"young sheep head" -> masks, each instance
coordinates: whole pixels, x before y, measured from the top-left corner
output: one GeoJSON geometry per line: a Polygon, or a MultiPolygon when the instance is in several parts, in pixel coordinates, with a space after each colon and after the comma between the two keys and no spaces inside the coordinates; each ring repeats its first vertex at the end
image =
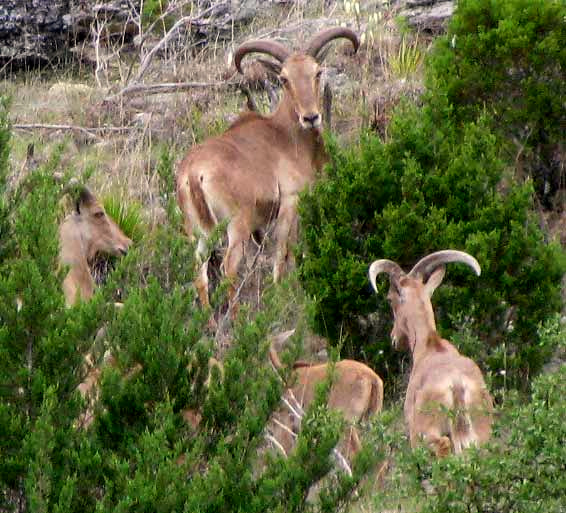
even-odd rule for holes
{"type": "Polygon", "coordinates": [[[122,231],[118,226],[106,213],[105,209],[88,188],[84,187],[80,191],[78,200],[75,205],[75,215],[79,221],[77,226],[81,233],[81,239],[85,247],[87,260],[91,262],[97,253],[106,253],[115,256],[121,256],[126,254],[132,242],[122,231]]]}

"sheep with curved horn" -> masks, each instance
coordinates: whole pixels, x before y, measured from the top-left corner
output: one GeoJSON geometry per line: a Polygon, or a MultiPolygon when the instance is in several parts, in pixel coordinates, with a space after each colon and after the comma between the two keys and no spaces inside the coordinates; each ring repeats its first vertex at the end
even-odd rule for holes
{"type": "Polygon", "coordinates": [[[375,261],[370,265],[369,276],[373,288],[377,292],[376,278],[381,273],[389,274],[390,288],[387,296],[393,310],[394,324],[391,335],[394,348],[409,350],[412,354],[412,366],[404,406],[404,413],[412,448],[421,442],[429,446],[438,457],[451,453],[461,453],[464,448],[487,441],[491,434],[493,402],[487,388],[481,371],[474,361],[460,354],[452,344],[438,335],[431,300],[432,293],[443,281],[446,263],[459,262],[466,264],[479,276],[481,271],[477,260],[466,252],[445,249],[422,258],[407,275],[396,262],[384,259],[375,261]]]}
{"type": "Polygon", "coordinates": [[[201,303],[209,305],[205,238],[217,224],[227,219],[228,246],[223,259],[224,272],[234,285],[245,244],[252,235],[263,236],[273,220],[276,251],[272,274],[277,282],[293,259],[289,247],[296,237],[297,225],[296,207],[299,192],[314,182],[327,159],[321,134],[322,118],[320,107],[320,62],[326,45],[337,38],[347,38],[356,50],[360,44],[357,35],[346,27],[325,30],[314,36],[304,52],[293,53],[282,44],[269,40],[256,40],[245,43],[236,50],[234,59],[236,67],[240,73],[243,58],[252,53],[262,53],[276,59],[269,65],[278,72],[283,91],[281,101],[273,114],[265,116],[254,112],[243,113],[224,134],[208,139],[192,149],[180,164],[177,171],[177,196],[185,221],[185,228],[189,236],[198,235],[197,258],[202,264],[196,283],[201,303]]]}

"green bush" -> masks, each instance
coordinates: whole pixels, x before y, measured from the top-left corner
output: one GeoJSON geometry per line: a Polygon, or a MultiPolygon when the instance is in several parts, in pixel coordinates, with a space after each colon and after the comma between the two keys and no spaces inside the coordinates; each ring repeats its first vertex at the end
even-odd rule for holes
{"type": "Polygon", "coordinates": [[[60,153],[56,151],[50,161],[24,179],[22,183],[5,198],[9,208],[7,219],[10,251],[0,262],[0,389],[2,393],[0,408],[0,508],[12,511],[19,502],[35,511],[44,510],[48,496],[56,502],[66,500],[73,474],[61,476],[77,438],[72,423],[81,410],[75,390],[82,378],[82,361],[104,316],[109,314],[108,307],[98,298],[71,311],[65,309],[61,285],[62,276],[57,271],[58,236],[57,221],[58,201],[62,193],[52,177],[53,170],[59,165],[60,153]]]}
{"type": "Polygon", "coordinates": [[[566,117],[563,100],[566,95],[566,84],[563,71],[566,67],[566,25],[564,21],[566,14],[566,3],[554,0],[464,0],[459,2],[446,35],[437,41],[428,63],[428,86],[438,94],[445,94],[454,109],[454,116],[463,122],[474,120],[485,110],[489,113],[493,127],[503,134],[509,157],[517,160],[534,180],[537,193],[547,207],[552,207],[552,197],[559,187],[564,187],[566,177],[561,166],[560,147],[563,142],[566,117]]]}
{"type": "MultiPolygon", "coordinates": [[[[298,452],[286,460],[272,456],[268,467],[264,467],[260,449],[264,444],[264,428],[271,413],[279,404],[282,385],[267,362],[268,332],[281,321],[280,291],[275,289],[264,295],[264,312],[253,315],[243,309],[223,360],[225,378],[214,372],[207,388],[208,360],[215,343],[206,336],[207,313],[197,308],[192,278],[194,249],[182,233],[179,215],[136,242],[104,285],[98,288],[92,300],[66,310],[61,287],[62,273],[57,273],[57,204],[63,192],[51,177],[60,157],[57,152],[49,162],[31,174],[9,199],[6,220],[12,240],[0,268],[0,511],[84,512],[89,511],[231,512],[308,511],[314,508],[306,499],[309,489],[331,466],[331,446],[337,440],[340,423],[318,403],[307,414],[298,452]],[[83,355],[90,351],[98,362],[109,348],[117,363],[102,370],[99,400],[94,405],[94,420],[88,428],[78,427],[77,422],[87,406],[76,389],[86,375],[83,355]],[[182,419],[185,408],[197,409],[203,417],[197,430],[182,419]],[[116,310],[111,296],[116,287],[123,291],[123,307],[116,310]],[[100,327],[106,328],[104,338],[93,344],[100,327]]],[[[337,477],[338,484],[324,511],[335,511],[345,506],[372,461],[366,453],[352,478],[337,477]]],[[[6,115],[0,125],[0,144],[8,144],[6,115]]],[[[172,159],[162,159],[162,177],[171,176],[172,159]]],[[[8,165],[1,166],[0,184],[6,183],[8,165]]]]}
{"type": "Polygon", "coordinates": [[[424,513],[539,513],[563,511],[566,481],[561,478],[566,452],[563,442],[566,435],[563,419],[566,412],[562,391],[566,385],[566,368],[563,364],[555,373],[541,375],[533,381],[531,398],[527,403],[515,392],[508,394],[504,405],[498,411],[492,440],[480,449],[469,449],[462,455],[434,460],[426,448],[410,449],[407,441],[400,437],[395,415],[383,414],[373,432],[376,446],[391,454],[391,465],[381,489],[370,499],[374,510],[417,511],[424,513]]]}
{"type": "Polygon", "coordinates": [[[303,197],[300,206],[302,233],[300,273],[305,289],[316,301],[315,329],[335,340],[346,337],[344,353],[367,359],[385,376],[396,374],[395,358],[390,353],[389,331],[392,315],[386,300],[387,282],[383,279],[378,297],[370,290],[367,274],[370,261],[379,258],[391,258],[407,270],[421,257],[440,249],[461,249],[475,256],[483,267],[480,278],[459,265],[449,265],[447,279],[434,296],[439,332],[448,337],[464,322],[482,342],[487,355],[479,363],[497,373],[505,370],[507,383],[515,386],[525,382],[525,378],[539,371],[544,358],[538,351],[538,326],[560,308],[560,281],[565,269],[564,253],[557,244],[548,244],[532,213],[532,188],[529,183],[522,185],[510,180],[498,155],[499,139],[490,131],[488,118],[459,125],[453,118],[451,107],[441,95],[420,108],[407,105],[397,112],[390,125],[391,140],[384,144],[374,135],[364,135],[356,147],[341,151],[333,141],[329,141],[330,164],[325,178],[303,197]],[[366,317],[377,308],[377,316],[366,317]]]}
{"type": "MultiPolygon", "coordinates": [[[[333,140],[329,141],[330,164],[325,177],[301,201],[302,232],[300,272],[305,289],[316,300],[315,330],[343,344],[345,354],[368,360],[386,377],[397,374],[399,360],[390,353],[388,338],[391,321],[384,280],[377,298],[371,293],[367,278],[367,267],[374,258],[392,258],[407,270],[425,254],[442,249],[461,249],[475,256],[483,267],[480,279],[458,265],[449,266],[448,278],[434,298],[441,334],[448,337],[465,326],[481,343],[469,353],[494,374],[497,386],[528,384],[526,378],[538,372],[550,352],[538,350],[538,327],[560,309],[559,283],[566,268],[565,254],[558,245],[548,243],[534,214],[533,182],[515,177],[516,152],[508,153],[515,139],[540,150],[544,131],[554,152],[564,127],[564,82],[560,69],[565,53],[558,41],[564,40],[563,5],[550,1],[511,0],[507,2],[469,0],[460,2],[448,35],[438,40],[427,63],[428,88],[419,107],[403,104],[392,116],[387,143],[367,133],[354,148],[341,150],[333,140]],[[527,140],[519,132],[527,127],[531,135],[527,140]],[[377,315],[369,316],[377,303],[377,315]]],[[[536,164],[526,159],[527,172],[536,177],[536,164]]]]}
{"type": "Polygon", "coordinates": [[[8,183],[7,181],[9,169],[9,146],[11,134],[8,123],[8,113],[9,99],[0,95],[0,264],[10,252],[10,245],[13,239],[10,236],[9,212],[10,208],[8,194],[8,183]]]}
{"type": "Polygon", "coordinates": [[[566,449],[563,443],[566,433],[563,421],[566,409],[561,392],[566,384],[566,367],[562,366],[556,374],[542,376],[534,382],[531,401],[527,405],[511,404],[504,410],[496,428],[495,441],[484,451],[474,451],[465,459],[448,459],[432,466],[431,483],[438,493],[429,499],[423,512],[451,511],[457,513],[471,512],[526,513],[559,511],[563,508],[566,486],[564,479],[557,479],[566,457],[566,449]]]}

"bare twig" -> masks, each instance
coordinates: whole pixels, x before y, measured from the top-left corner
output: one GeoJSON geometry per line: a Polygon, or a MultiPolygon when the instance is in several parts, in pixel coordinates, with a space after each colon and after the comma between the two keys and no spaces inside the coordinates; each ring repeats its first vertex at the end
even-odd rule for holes
{"type": "Polygon", "coordinates": [[[97,12],[95,20],[96,22],[96,30],[94,27],[94,23],[91,29],[93,33],[93,42],[95,50],[96,66],[95,73],[95,77],[98,87],[102,88],[103,86],[101,78],[101,74],[103,74],[106,80],[106,85],[108,85],[107,68],[106,57],[101,56],[100,45],[101,35],[105,29],[106,23],[102,23],[98,18],[98,12],[94,11],[97,12]]]}
{"type": "Polygon", "coordinates": [[[280,451],[286,459],[287,458],[287,454],[283,447],[272,435],[266,434],[265,437],[269,442],[273,444],[276,448],[280,450],[280,451]]]}
{"type": "Polygon", "coordinates": [[[285,431],[289,433],[292,437],[293,438],[297,438],[298,435],[291,429],[283,423],[278,420],[275,418],[271,419],[274,423],[285,431]]]}
{"type": "MultiPolygon", "coordinates": [[[[282,401],[296,418],[300,420],[301,420],[304,415],[304,411],[302,408],[295,399],[295,403],[296,404],[292,405],[290,400],[286,400],[283,396],[282,401]]],[[[292,392],[289,393],[292,395],[292,392]]]]}
{"type": "MultiPolygon", "coordinates": [[[[282,397],[282,400],[296,418],[301,423],[305,413],[303,409],[291,390],[288,390],[289,396],[289,401],[282,397]],[[293,407],[291,404],[292,401],[293,407]]],[[[349,477],[352,477],[352,471],[346,459],[339,450],[333,447],[333,455],[336,460],[341,468],[347,473],[349,477]]]]}
{"type": "Polygon", "coordinates": [[[165,35],[151,50],[143,59],[138,72],[133,82],[139,82],[147,70],[153,58],[158,51],[169,42],[169,41],[175,34],[180,27],[184,25],[189,25],[202,20],[202,18],[221,5],[228,2],[224,2],[221,4],[215,4],[198,15],[196,16],[185,16],[178,20],[165,35]]]}
{"type": "MultiPolygon", "coordinates": [[[[146,54],[141,56],[141,61],[139,69],[136,75],[130,84],[126,86],[115,95],[106,99],[113,100],[119,97],[129,94],[133,94],[141,90],[136,88],[149,68],[152,61],[155,56],[175,35],[182,26],[194,24],[203,25],[211,23],[203,18],[229,2],[226,0],[224,2],[216,3],[196,16],[183,16],[169,29],[161,40],[146,54]]],[[[157,24],[174,11],[185,4],[177,4],[170,8],[151,24],[147,31],[142,34],[141,20],[136,21],[140,31],[140,49],[143,53],[143,45],[145,41],[157,24]]],[[[196,87],[210,87],[210,85],[200,85],[196,87]]],[[[180,87],[176,86],[178,90],[182,90],[183,86],[180,87]]],[[[188,89],[188,86],[183,87],[188,89]]]]}
{"type": "Polygon", "coordinates": [[[337,461],[340,467],[347,473],[349,477],[352,477],[352,472],[351,468],[346,459],[342,454],[342,453],[335,448],[333,450],[333,455],[337,461]]]}
{"type": "Polygon", "coordinates": [[[169,41],[175,34],[180,27],[184,25],[189,24],[193,21],[193,18],[189,16],[184,16],[176,22],[170,30],[166,34],[147,54],[143,59],[137,74],[133,81],[135,83],[140,81],[147,70],[153,58],[158,51],[169,42],[169,41]]]}

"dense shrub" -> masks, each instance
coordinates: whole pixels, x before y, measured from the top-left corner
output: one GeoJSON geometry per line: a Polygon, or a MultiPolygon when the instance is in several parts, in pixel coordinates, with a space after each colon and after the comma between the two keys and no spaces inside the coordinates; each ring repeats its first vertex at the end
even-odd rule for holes
{"type": "Polygon", "coordinates": [[[9,235],[9,231],[10,227],[8,218],[10,208],[8,198],[8,185],[7,181],[8,175],[9,150],[10,134],[7,118],[9,99],[0,95],[0,264],[10,251],[9,247],[13,239],[9,235]]]}
{"type": "Polygon", "coordinates": [[[7,218],[10,250],[0,263],[0,385],[2,392],[0,407],[0,429],[1,435],[0,479],[2,508],[14,508],[18,500],[38,511],[47,499],[38,490],[57,498],[67,492],[67,479],[72,480],[72,474],[61,480],[68,453],[74,451],[72,421],[78,414],[80,405],[74,390],[81,379],[82,356],[90,345],[107,307],[98,299],[71,312],[65,309],[61,287],[61,277],[57,272],[56,262],[58,249],[57,224],[58,201],[60,192],[51,175],[60,160],[56,151],[52,158],[41,169],[27,177],[3,199],[9,207],[7,218]]]}
{"type": "Polygon", "coordinates": [[[559,187],[565,188],[563,139],[566,116],[563,100],[566,95],[566,84],[563,71],[566,67],[566,26],[564,22],[566,7],[565,2],[550,0],[464,0],[459,2],[447,34],[437,41],[428,64],[428,81],[431,88],[441,94],[445,94],[454,108],[454,116],[461,121],[475,120],[485,109],[491,114],[492,126],[504,135],[510,158],[517,158],[526,173],[533,177],[538,195],[547,207],[551,207],[553,195],[559,187]]]}
{"type": "Polygon", "coordinates": [[[564,112],[559,102],[564,83],[556,73],[564,51],[557,43],[557,13],[561,11],[555,2],[545,2],[468,0],[459,4],[452,30],[455,38],[440,39],[428,64],[429,88],[420,107],[403,104],[392,117],[387,143],[370,134],[364,135],[356,146],[343,150],[330,140],[328,174],[301,202],[302,235],[300,272],[304,287],[317,303],[316,330],[342,343],[346,353],[370,360],[385,375],[397,370],[388,342],[391,314],[385,302],[386,284],[376,300],[368,287],[367,268],[374,258],[390,258],[408,270],[422,256],[440,249],[462,249],[477,257],[483,269],[480,279],[458,265],[449,265],[448,278],[435,296],[440,332],[447,337],[464,326],[482,340],[471,354],[507,384],[516,385],[527,382],[525,378],[539,371],[551,351],[539,351],[537,327],[560,308],[559,284],[565,269],[564,253],[558,245],[548,243],[533,212],[533,182],[515,178],[515,156],[506,152],[515,127],[544,123],[544,130],[555,139],[562,129],[564,112]],[[525,26],[516,31],[510,30],[521,21],[525,26]],[[547,107],[540,112],[535,97],[547,107]],[[377,305],[377,315],[367,318],[377,305]]]}
{"type": "Polygon", "coordinates": [[[515,392],[508,394],[504,406],[498,410],[492,441],[479,449],[470,449],[460,456],[451,456],[438,460],[431,459],[429,451],[423,448],[411,450],[400,432],[395,411],[384,413],[374,427],[374,444],[390,455],[391,465],[382,486],[369,501],[374,511],[418,511],[424,513],[535,513],[558,512],[563,510],[566,482],[561,478],[566,450],[563,443],[566,433],[563,419],[566,412],[566,406],[562,398],[562,391],[566,385],[566,367],[562,366],[556,372],[539,376],[533,382],[531,395],[527,403],[515,392]]]}
{"type": "MultiPolygon", "coordinates": [[[[62,274],[57,272],[57,211],[62,192],[51,176],[60,159],[56,156],[27,177],[8,202],[6,221],[12,241],[0,265],[0,511],[156,511],[167,512],[306,511],[314,508],[306,499],[311,485],[332,468],[331,449],[336,442],[341,422],[323,407],[324,396],[308,411],[296,453],[288,459],[265,456],[271,464],[265,467],[261,451],[267,419],[279,403],[282,385],[267,362],[268,332],[280,322],[279,290],[264,296],[265,311],[254,316],[243,309],[224,359],[224,379],[214,370],[207,388],[208,362],[214,343],[206,335],[207,314],[196,307],[192,275],[194,249],[182,233],[178,214],[168,222],[137,242],[91,301],[65,309],[61,287],[62,274]],[[88,428],[78,428],[77,421],[87,406],[75,388],[87,374],[83,357],[89,350],[97,362],[109,348],[117,364],[102,368],[100,398],[94,408],[94,420],[88,428]],[[203,417],[198,430],[182,420],[186,408],[197,409],[203,417]],[[122,289],[123,308],[114,309],[113,290],[122,289]],[[106,334],[94,344],[95,334],[104,326],[106,334]]],[[[348,503],[358,482],[372,465],[368,452],[361,459],[354,478],[335,477],[333,495],[328,494],[325,511],[335,511],[348,503]]],[[[171,178],[172,159],[161,158],[162,178],[171,178]]],[[[6,115],[0,125],[0,144],[7,144],[6,115]]],[[[4,184],[8,167],[3,164],[0,184],[4,184]]]]}
{"type": "Polygon", "coordinates": [[[302,237],[300,272],[304,286],[317,302],[316,330],[335,339],[346,334],[349,339],[343,346],[348,353],[369,358],[383,374],[392,369],[393,356],[388,355],[391,312],[385,300],[388,284],[384,278],[377,298],[370,290],[367,275],[368,266],[375,258],[390,258],[408,270],[422,256],[440,249],[462,249],[475,256],[483,268],[479,279],[467,269],[454,264],[449,266],[447,278],[434,297],[441,334],[448,336],[464,322],[482,341],[484,348],[477,347],[474,356],[482,354],[481,364],[495,371],[506,370],[508,382],[515,385],[539,370],[546,354],[538,353],[537,332],[538,325],[560,308],[560,280],[564,270],[564,254],[558,245],[547,243],[536,219],[530,212],[532,205],[532,186],[528,183],[521,185],[510,179],[498,154],[499,141],[491,132],[485,118],[459,125],[453,118],[451,106],[441,96],[421,108],[406,106],[396,114],[390,126],[391,140],[384,144],[374,135],[364,135],[357,147],[341,150],[331,141],[330,148],[331,163],[324,178],[301,201],[302,237]],[[370,321],[365,317],[377,308],[378,316],[370,321]]]}

